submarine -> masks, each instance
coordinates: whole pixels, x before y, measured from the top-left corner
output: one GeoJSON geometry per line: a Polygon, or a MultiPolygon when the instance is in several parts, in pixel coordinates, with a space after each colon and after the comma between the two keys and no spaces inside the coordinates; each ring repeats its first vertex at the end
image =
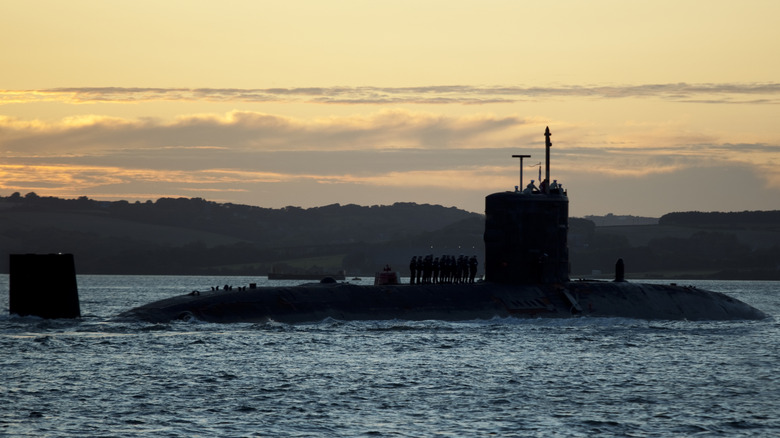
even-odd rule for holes
{"type": "MultiPolygon", "coordinates": [[[[163,323],[175,320],[196,320],[219,323],[260,323],[271,322],[294,323],[317,322],[330,318],[337,320],[431,320],[459,321],[513,317],[530,318],[617,317],[652,320],[757,320],[769,317],[763,312],[726,294],[692,287],[626,282],[622,258],[617,261],[615,281],[569,280],[570,265],[568,254],[568,193],[555,179],[550,184],[550,129],[545,130],[545,177],[537,188],[532,182],[522,189],[522,159],[530,155],[512,155],[520,158],[520,185],[511,191],[490,194],[485,198],[484,263],[484,281],[464,284],[399,284],[394,272],[380,272],[374,285],[356,285],[332,280],[286,287],[250,287],[233,290],[196,291],[146,304],[121,313],[116,319],[163,323]]],[[[79,317],[79,311],[72,257],[11,255],[11,313],[34,314],[45,317],[79,317]],[[65,261],[63,270],[66,274],[67,305],[46,297],[34,297],[39,291],[63,289],[52,283],[42,289],[29,286],[44,277],[36,263],[43,262],[51,267],[60,265],[65,261]]]]}
{"type": "MultiPolygon", "coordinates": [[[[550,129],[545,130],[545,177],[537,188],[532,181],[527,187],[488,195],[485,200],[485,232],[484,280],[471,284],[387,284],[357,285],[332,281],[285,287],[265,287],[223,291],[199,291],[150,303],[122,313],[119,317],[152,322],[165,322],[178,319],[195,319],[208,322],[264,322],[273,321],[287,323],[315,322],[330,318],[338,320],[471,320],[510,317],[618,317],[669,320],[753,320],[767,318],[765,313],[741,301],[721,293],[677,285],[643,284],[626,281],[622,259],[617,261],[615,281],[569,280],[568,237],[568,192],[555,180],[550,184],[550,129]]],[[[529,155],[512,155],[520,158],[520,180],[522,186],[522,158],[529,155]]]]}

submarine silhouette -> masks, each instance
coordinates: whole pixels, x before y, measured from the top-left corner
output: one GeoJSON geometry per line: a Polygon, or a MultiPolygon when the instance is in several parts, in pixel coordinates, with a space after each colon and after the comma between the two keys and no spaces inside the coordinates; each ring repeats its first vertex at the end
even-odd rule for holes
{"type": "Polygon", "coordinates": [[[265,287],[226,291],[198,291],[144,305],[122,313],[119,317],[154,322],[193,318],[209,322],[314,322],[329,318],[340,320],[469,320],[516,316],[529,317],[559,317],[588,316],[678,320],[715,320],[764,319],[767,315],[743,302],[721,293],[691,287],[626,282],[624,278],[622,258],[617,264],[615,281],[569,280],[568,239],[568,194],[556,181],[550,182],[550,127],[545,130],[545,178],[537,189],[532,182],[527,187],[488,195],[485,201],[485,280],[472,284],[381,284],[372,286],[333,282],[325,282],[286,287],[265,287]]]}

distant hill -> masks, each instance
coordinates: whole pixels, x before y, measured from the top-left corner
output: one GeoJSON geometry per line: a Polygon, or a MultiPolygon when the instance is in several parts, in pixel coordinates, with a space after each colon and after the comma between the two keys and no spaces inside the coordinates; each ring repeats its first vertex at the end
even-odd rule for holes
{"type": "Polygon", "coordinates": [[[710,213],[692,212],[670,213],[661,217],[657,225],[613,226],[594,227],[576,234],[570,223],[570,256],[573,274],[586,276],[594,272],[613,273],[617,254],[625,260],[627,276],[654,278],[678,278],[761,279],[780,279],[780,211],[764,211],[762,212],[710,213]]]}
{"type": "Polygon", "coordinates": [[[659,223],[663,225],[694,226],[707,226],[746,227],[758,225],[772,227],[780,230],[780,210],[772,211],[754,211],[732,212],[682,212],[668,213],[660,218],[659,223]]]}
{"type": "Polygon", "coordinates": [[[593,222],[597,226],[622,226],[645,225],[653,225],[658,224],[659,220],[658,218],[627,215],[615,215],[610,213],[604,216],[599,216],[589,215],[584,217],[584,218],[593,222]]]}
{"type": "Polygon", "coordinates": [[[38,253],[69,252],[77,255],[77,268],[81,273],[198,274],[222,272],[264,274],[276,264],[288,264],[290,269],[306,269],[299,263],[329,263],[328,269],[342,268],[342,258],[356,248],[379,242],[411,240],[422,233],[433,232],[464,220],[479,219],[481,215],[458,209],[426,204],[398,203],[388,206],[330,205],[306,209],[295,207],[272,209],[227,203],[221,204],[197,198],[161,198],[154,202],[97,201],[86,198],[66,199],[16,193],[6,198],[0,197],[0,246],[4,254],[34,252],[38,253]]]}
{"type": "MultiPolygon", "coordinates": [[[[66,199],[15,194],[0,198],[0,256],[7,260],[10,253],[75,253],[78,273],[117,274],[265,275],[270,270],[296,272],[333,272],[345,269],[348,275],[371,275],[386,264],[406,275],[410,257],[416,255],[477,255],[482,265],[484,254],[484,215],[436,205],[404,203],[383,206],[333,205],[304,209],[295,206],[276,209],[207,201],[199,198],[162,198],[153,202],[99,201],[86,198],[66,199]]],[[[572,279],[599,273],[609,277],[619,256],[625,260],[627,277],[780,279],[780,221],[774,219],[779,212],[693,213],[666,214],[655,224],[626,225],[626,216],[570,218],[568,232],[572,279]]],[[[7,272],[8,264],[3,262],[0,270],[7,272]]]]}

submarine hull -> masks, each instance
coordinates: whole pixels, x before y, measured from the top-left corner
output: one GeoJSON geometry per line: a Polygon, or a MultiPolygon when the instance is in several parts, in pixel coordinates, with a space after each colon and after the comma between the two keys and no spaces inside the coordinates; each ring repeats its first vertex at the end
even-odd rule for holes
{"type": "Polygon", "coordinates": [[[315,322],[330,318],[341,320],[470,320],[500,317],[547,317],[556,318],[578,316],[617,317],[676,320],[746,320],[767,318],[764,313],[740,301],[720,293],[687,287],[616,282],[579,281],[556,284],[514,285],[484,283],[457,285],[408,285],[362,286],[343,283],[323,284],[309,284],[291,287],[272,287],[235,291],[215,291],[192,293],[147,304],[122,313],[120,318],[157,322],[194,318],[201,321],[221,323],[278,321],[288,323],[315,322]]]}

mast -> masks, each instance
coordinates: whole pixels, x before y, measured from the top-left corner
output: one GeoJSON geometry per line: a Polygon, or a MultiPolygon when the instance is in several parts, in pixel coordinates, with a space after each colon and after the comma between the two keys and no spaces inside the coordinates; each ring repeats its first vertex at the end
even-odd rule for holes
{"type": "Polygon", "coordinates": [[[550,140],[551,134],[549,128],[547,126],[544,134],[545,138],[545,179],[542,184],[544,193],[549,193],[550,175],[550,149],[552,145],[550,140]]]}

